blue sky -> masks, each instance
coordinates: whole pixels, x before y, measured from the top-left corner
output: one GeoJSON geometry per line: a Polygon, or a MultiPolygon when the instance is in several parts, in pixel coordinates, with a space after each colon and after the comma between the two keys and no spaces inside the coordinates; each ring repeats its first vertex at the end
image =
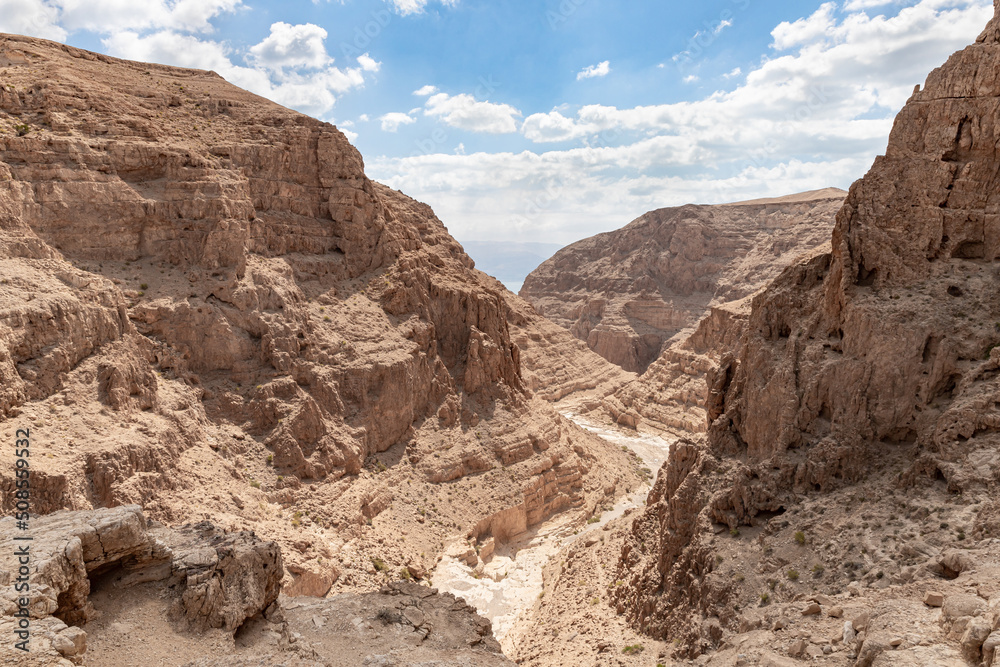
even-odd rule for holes
{"type": "Polygon", "coordinates": [[[369,175],[432,205],[459,240],[509,240],[564,243],[623,225],[649,209],[692,202],[717,203],[832,186],[848,187],[884,148],[893,117],[925,74],[975,38],[993,12],[989,0],[822,1],[753,0],[661,1],[647,0],[490,0],[0,0],[0,31],[32,34],[127,58],[213,69],[238,85],[338,125],[364,154],[369,175]]]}

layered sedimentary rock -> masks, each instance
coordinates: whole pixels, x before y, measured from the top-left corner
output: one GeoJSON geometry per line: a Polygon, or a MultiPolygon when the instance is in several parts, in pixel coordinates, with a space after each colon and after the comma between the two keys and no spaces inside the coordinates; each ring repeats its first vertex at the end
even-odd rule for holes
{"type": "MultiPolygon", "coordinates": [[[[781,562],[766,549],[768,535],[792,541],[787,516],[833,534],[839,516],[825,520],[797,509],[833,497],[847,509],[863,507],[862,517],[916,518],[936,545],[977,546],[979,558],[990,558],[990,540],[969,544],[992,535],[1000,474],[1000,303],[996,296],[1000,234],[996,185],[998,100],[1000,90],[1000,14],[977,41],[934,71],[897,117],[886,153],[852,189],[837,217],[831,253],[821,253],[785,270],[752,304],[741,347],[711,375],[707,412],[712,420],[706,445],[688,443],[675,447],[624,550],[620,566],[625,585],[616,597],[620,609],[649,634],[682,638],[693,654],[721,640],[710,621],[733,630],[740,621],[729,609],[741,587],[723,576],[717,533],[754,525],[761,538],[742,558],[760,557],[762,572],[779,570],[781,562]],[[963,513],[959,532],[927,515],[950,503],[963,513]],[[927,496],[939,501],[918,508],[927,496]]],[[[881,587],[961,574],[939,564],[922,569],[899,567],[926,557],[927,548],[903,544],[888,530],[861,555],[878,567],[864,570],[864,586],[881,587]]],[[[858,639],[857,664],[900,664],[877,656],[892,649],[885,636],[858,639]]],[[[822,548],[854,562],[857,544],[834,540],[822,548]]],[[[854,521],[850,537],[861,540],[884,524],[854,521]]],[[[961,636],[966,657],[980,659],[982,642],[961,636]]],[[[800,530],[794,540],[816,557],[809,532],[800,530]]]]}
{"type": "Polygon", "coordinates": [[[718,206],[688,206],[651,211],[618,231],[601,234],[566,247],[536,269],[526,280],[520,293],[543,315],[566,328],[600,355],[630,372],[643,372],[658,358],[666,342],[681,332],[696,326],[712,305],[738,300],[756,292],[801,253],[828,243],[834,216],[846,193],[834,188],[787,197],[718,206]]]}
{"type": "Polygon", "coordinates": [[[463,665],[467,664],[508,665],[491,633],[491,623],[457,598],[411,582],[395,582],[373,593],[340,595],[325,601],[281,596],[282,556],[279,546],[247,532],[225,534],[208,521],[173,529],[148,521],[137,505],[107,509],[58,512],[31,520],[30,542],[14,541],[15,535],[26,536],[9,516],[0,521],[0,544],[8,555],[25,543],[37,568],[31,572],[31,590],[16,595],[12,585],[18,575],[16,562],[0,561],[0,626],[6,637],[0,644],[0,664],[91,665],[114,667],[156,663],[196,665],[325,664],[420,664],[463,665]],[[30,599],[28,653],[13,647],[10,640],[18,623],[18,597],[30,599]]]}
{"type": "MultiPolygon", "coordinates": [[[[0,543],[9,555],[26,546],[32,564],[29,589],[16,594],[13,584],[18,577],[18,564],[12,558],[0,565],[0,580],[5,584],[0,599],[0,626],[12,637],[22,599],[30,600],[29,613],[36,632],[28,637],[30,651],[64,665],[59,656],[81,659],[87,648],[86,623],[96,615],[89,596],[93,579],[116,572],[120,588],[151,582],[163,582],[169,589],[172,617],[179,626],[196,633],[215,627],[231,634],[278,599],[281,586],[282,565],[280,548],[274,543],[261,541],[251,533],[223,534],[209,523],[187,526],[176,531],[149,527],[138,505],[109,509],[58,512],[31,520],[30,532],[18,531],[11,516],[0,521],[3,538],[0,543]],[[31,536],[31,541],[15,541],[16,536],[31,536]]],[[[25,656],[6,641],[0,647],[0,657],[25,656]]]]}
{"type": "MultiPolygon", "coordinates": [[[[287,547],[285,581],[294,594],[324,594],[332,587],[374,586],[406,564],[425,569],[446,543],[472,535],[486,539],[500,516],[507,536],[551,516],[622,493],[637,482],[628,458],[562,419],[527,389],[518,345],[512,339],[506,290],[478,270],[428,207],[365,177],[362,157],[336,128],[235,88],[213,73],[123,61],[38,39],[0,36],[5,65],[0,98],[0,421],[5,437],[29,428],[33,450],[33,512],[140,504],[150,517],[173,525],[209,519],[230,532],[251,528],[287,547]]],[[[0,490],[5,511],[13,499],[12,450],[0,452],[0,490]]]]}

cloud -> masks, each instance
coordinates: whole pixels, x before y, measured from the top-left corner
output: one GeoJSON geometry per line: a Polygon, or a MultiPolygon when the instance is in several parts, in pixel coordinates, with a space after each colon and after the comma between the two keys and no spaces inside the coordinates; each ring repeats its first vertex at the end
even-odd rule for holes
{"type": "Polygon", "coordinates": [[[50,4],[60,9],[60,24],[70,32],[84,30],[107,35],[111,35],[124,30],[140,31],[153,29],[208,33],[214,30],[210,20],[220,15],[233,12],[242,6],[241,0],[176,0],[172,2],[167,0],[53,0],[50,4]]]}
{"type": "Polygon", "coordinates": [[[683,78],[683,82],[687,84],[695,83],[700,80],[700,77],[696,75],[688,75],[683,78]]]}
{"type": "Polygon", "coordinates": [[[271,70],[281,71],[287,68],[308,68],[319,69],[333,61],[325,49],[324,41],[327,37],[327,30],[313,24],[292,25],[282,22],[271,24],[269,36],[249,49],[253,62],[271,70]]]}
{"type": "Polygon", "coordinates": [[[755,67],[742,67],[738,87],[682,102],[626,108],[609,105],[562,106],[545,113],[530,114],[520,127],[524,137],[537,145],[575,141],[572,146],[543,151],[425,155],[367,160],[370,175],[431,204],[458,237],[496,238],[513,230],[526,239],[565,242],[620,226],[649,209],[692,202],[713,203],[782,194],[831,186],[847,187],[867,170],[875,156],[884,150],[894,116],[919,82],[953,52],[973,42],[993,13],[989,0],[921,0],[890,15],[869,16],[863,12],[836,12],[825,5],[799,21],[781,23],[772,33],[774,44],[755,67]]]}
{"type": "MultiPolygon", "coordinates": [[[[396,11],[402,15],[406,15],[423,12],[429,0],[386,0],[393,6],[396,11]]],[[[446,7],[453,7],[457,5],[460,0],[440,0],[440,4],[446,7]]]]}
{"type": "Polygon", "coordinates": [[[392,112],[384,115],[379,118],[381,122],[381,130],[393,133],[397,132],[400,126],[416,123],[416,119],[405,113],[397,112],[392,112]]]}
{"type": "Polygon", "coordinates": [[[724,79],[729,79],[737,77],[742,74],[742,67],[737,67],[729,72],[722,75],[724,79]]]}
{"type": "Polygon", "coordinates": [[[101,41],[112,55],[128,59],[179,66],[214,70],[230,82],[289,107],[316,116],[324,116],[332,111],[339,95],[364,85],[366,73],[378,70],[378,64],[366,54],[357,58],[357,67],[336,68],[321,42],[316,41],[326,34],[321,28],[307,24],[297,26],[276,22],[267,38],[249,49],[248,65],[238,64],[239,57],[227,44],[169,30],[143,34],[132,31],[122,31],[101,41]]]}
{"type": "Polygon", "coordinates": [[[577,74],[577,81],[590,78],[604,77],[609,74],[611,70],[609,61],[604,61],[596,65],[592,65],[585,68],[577,74]]]}
{"type": "Polygon", "coordinates": [[[793,22],[782,22],[772,32],[773,41],[772,48],[781,51],[795,47],[821,43],[834,31],[836,24],[834,13],[837,8],[837,2],[826,2],[809,17],[799,19],[793,22]]]}
{"type": "Polygon", "coordinates": [[[432,95],[438,92],[438,88],[432,85],[426,85],[411,93],[415,96],[419,96],[424,97],[432,95]]]}
{"type": "Polygon", "coordinates": [[[525,119],[522,128],[522,134],[528,139],[536,143],[559,142],[581,138],[587,134],[587,128],[581,127],[572,119],[568,118],[557,111],[546,113],[534,114],[525,119]]]}
{"type": "Polygon", "coordinates": [[[60,41],[65,40],[68,34],[66,30],[58,24],[59,16],[58,9],[38,0],[0,0],[0,32],[23,34],[60,41]]]}
{"type": "Polygon", "coordinates": [[[365,53],[360,56],[358,56],[356,60],[363,70],[367,72],[378,72],[381,67],[381,62],[375,60],[367,53],[365,53]]]}
{"type": "Polygon", "coordinates": [[[450,126],[473,132],[493,134],[515,133],[518,129],[518,118],[523,114],[511,105],[477,101],[472,95],[466,94],[451,96],[446,93],[435,93],[427,99],[424,109],[425,115],[437,117],[450,126]]]}

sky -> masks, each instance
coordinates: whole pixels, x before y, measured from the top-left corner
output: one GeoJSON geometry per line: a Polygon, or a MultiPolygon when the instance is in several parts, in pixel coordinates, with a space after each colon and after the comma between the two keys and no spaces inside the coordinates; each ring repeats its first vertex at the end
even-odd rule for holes
{"type": "Polygon", "coordinates": [[[622,226],[648,210],[688,203],[720,203],[852,184],[885,148],[893,117],[930,71],[976,38],[993,13],[990,0],[700,0],[139,0],[0,0],[0,31],[35,35],[124,58],[214,70],[236,85],[337,125],[363,154],[369,176],[430,204],[460,242],[507,241],[563,244],[622,226]]]}

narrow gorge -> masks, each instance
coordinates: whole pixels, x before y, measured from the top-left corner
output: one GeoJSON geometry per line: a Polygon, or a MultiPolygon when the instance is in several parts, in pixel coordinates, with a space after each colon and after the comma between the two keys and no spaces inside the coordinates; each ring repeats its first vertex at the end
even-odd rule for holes
{"type": "Polygon", "coordinates": [[[0,447],[0,666],[443,666],[793,667],[802,663],[847,667],[990,667],[1000,664],[1000,162],[1000,0],[980,38],[930,74],[896,117],[886,150],[848,192],[833,187],[774,198],[653,210],[621,228],[573,243],[533,270],[518,296],[481,271],[429,206],[366,176],[364,159],[342,130],[238,88],[213,72],[122,60],[35,37],[0,34],[0,435],[26,450],[0,447]],[[30,598],[18,595],[19,563],[7,557],[31,541],[30,598]],[[30,654],[10,641],[26,623],[32,628],[30,654]],[[23,478],[30,458],[30,512],[23,514],[23,478]]]}

